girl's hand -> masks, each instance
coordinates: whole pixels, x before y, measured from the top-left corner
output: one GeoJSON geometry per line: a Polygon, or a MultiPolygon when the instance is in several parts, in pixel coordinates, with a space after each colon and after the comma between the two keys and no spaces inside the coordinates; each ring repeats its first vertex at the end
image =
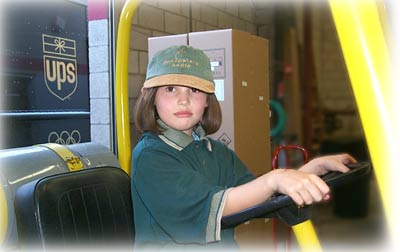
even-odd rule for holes
{"type": "Polygon", "coordinates": [[[342,154],[338,155],[335,155],[319,157],[312,160],[297,170],[291,169],[277,169],[270,172],[267,177],[267,184],[270,185],[273,191],[285,194],[292,198],[295,203],[300,206],[312,204],[314,202],[319,202],[323,200],[328,200],[330,197],[329,192],[330,190],[328,186],[319,176],[331,171],[347,172],[349,169],[345,164],[353,163],[357,161],[351,156],[347,154],[342,154]]]}
{"type": "Polygon", "coordinates": [[[349,171],[349,168],[345,166],[347,165],[345,164],[353,163],[357,162],[353,157],[347,154],[338,154],[340,155],[335,155],[325,156],[319,157],[312,160],[306,164],[302,166],[299,170],[305,172],[314,174],[319,176],[327,173],[330,171],[334,171],[345,172],[349,171]]]}
{"type": "Polygon", "coordinates": [[[300,206],[309,205],[314,202],[318,202],[329,199],[329,193],[330,189],[327,185],[321,178],[314,174],[308,173],[302,171],[291,169],[277,169],[268,173],[267,180],[267,184],[269,184],[274,192],[278,192],[289,196],[296,204],[300,206]]]}
{"type": "Polygon", "coordinates": [[[345,172],[349,170],[345,165],[349,163],[356,162],[354,158],[346,154],[341,155],[325,156],[314,159],[303,166],[299,169],[275,169],[249,182],[232,188],[228,193],[227,200],[225,205],[223,214],[224,216],[241,211],[251,206],[261,203],[269,198],[275,193],[281,193],[289,196],[297,205],[302,206],[307,205],[324,200],[328,200],[330,197],[329,192],[330,190],[328,186],[319,176],[331,171],[338,171],[345,172]]]}

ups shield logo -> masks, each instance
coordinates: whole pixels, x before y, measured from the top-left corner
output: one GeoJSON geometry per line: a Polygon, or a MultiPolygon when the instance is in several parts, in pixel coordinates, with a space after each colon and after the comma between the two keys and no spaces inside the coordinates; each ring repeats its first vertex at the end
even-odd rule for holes
{"type": "Polygon", "coordinates": [[[56,97],[63,101],[73,95],[77,88],[78,81],[77,80],[77,73],[76,52],[75,41],[69,39],[58,37],[42,34],[44,69],[44,77],[45,83],[50,93],[51,93],[56,97]]]}

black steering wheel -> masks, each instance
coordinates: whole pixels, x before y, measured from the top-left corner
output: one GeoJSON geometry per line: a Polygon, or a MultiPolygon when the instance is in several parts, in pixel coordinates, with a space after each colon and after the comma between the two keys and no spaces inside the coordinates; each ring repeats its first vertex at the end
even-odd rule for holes
{"type": "MultiPolygon", "coordinates": [[[[288,195],[281,194],[276,194],[267,200],[259,204],[241,211],[237,213],[223,217],[221,221],[221,229],[232,228],[240,224],[255,218],[279,218],[286,223],[291,226],[295,225],[310,219],[311,215],[310,206],[299,208],[288,195]]],[[[369,162],[359,162],[346,165],[351,169],[347,173],[335,172],[330,172],[320,177],[327,183],[329,187],[334,188],[350,182],[365,175],[369,174],[371,167],[369,162]]]]}

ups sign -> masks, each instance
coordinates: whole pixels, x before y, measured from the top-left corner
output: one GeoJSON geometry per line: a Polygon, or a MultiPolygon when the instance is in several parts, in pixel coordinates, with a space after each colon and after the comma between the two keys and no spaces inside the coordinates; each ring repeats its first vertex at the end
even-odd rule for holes
{"type": "Polygon", "coordinates": [[[46,86],[51,94],[63,101],[72,95],[73,95],[77,87],[78,82],[77,75],[76,50],[75,41],[70,39],[42,34],[43,49],[44,77],[46,86]]]}
{"type": "Polygon", "coordinates": [[[88,51],[88,38],[87,1],[64,0],[54,1],[22,1],[1,1],[0,8],[5,10],[0,15],[1,23],[7,32],[1,39],[0,53],[1,57],[0,78],[0,111],[2,128],[7,130],[7,134],[1,135],[0,148],[13,148],[49,142],[55,142],[63,144],[70,144],[90,141],[90,115],[88,51]]]}

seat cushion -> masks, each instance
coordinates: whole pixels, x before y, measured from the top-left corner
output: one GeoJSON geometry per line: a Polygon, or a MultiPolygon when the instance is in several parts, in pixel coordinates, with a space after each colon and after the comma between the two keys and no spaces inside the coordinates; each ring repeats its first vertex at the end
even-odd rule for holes
{"type": "Polygon", "coordinates": [[[130,186],[130,178],[122,169],[111,167],[99,167],[78,171],[48,176],[21,186],[16,193],[15,208],[19,237],[22,244],[44,248],[53,247],[76,247],[91,246],[103,248],[113,246],[127,246],[132,247],[134,239],[134,230],[133,211],[130,186]]]}

